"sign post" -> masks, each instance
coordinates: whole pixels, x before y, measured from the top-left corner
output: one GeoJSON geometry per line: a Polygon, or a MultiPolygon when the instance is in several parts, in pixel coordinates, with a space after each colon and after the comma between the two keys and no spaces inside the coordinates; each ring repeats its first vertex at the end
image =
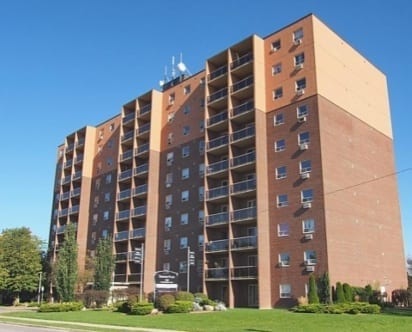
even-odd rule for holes
{"type": "Polygon", "coordinates": [[[144,244],[142,243],[140,248],[135,248],[135,250],[133,254],[133,259],[135,263],[141,264],[140,279],[140,287],[139,302],[142,302],[143,292],[143,281],[144,261],[144,244]]]}
{"type": "Polygon", "coordinates": [[[190,292],[190,266],[195,265],[195,255],[194,251],[190,251],[190,246],[188,246],[187,249],[187,291],[190,292]]]}

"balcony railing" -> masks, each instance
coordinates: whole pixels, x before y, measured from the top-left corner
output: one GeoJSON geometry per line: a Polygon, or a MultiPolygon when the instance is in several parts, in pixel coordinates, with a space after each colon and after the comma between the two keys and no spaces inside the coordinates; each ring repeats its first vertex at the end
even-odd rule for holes
{"type": "Polygon", "coordinates": [[[124,153],[120,155],[120,160],[123,161],[129,159],[133,156],[133,150],[129,150],[124,153]]]}
{"type": "Polygon", "coordinates": [[[80,138],[75,144],[75,147],[79,147],[84,145],[85,141],[85,140],[84,138],[80,138]]]}
{"type": "Polygon", "coordinates": [[[226,146],[228,143],[228,136],[226,135],[219,137],[211,140],[207,142],[206,146],[207,150],[211,150],[222,146],[226,146]]]}
{"type": "Polygon", "coordinates": [[[132,169],[129,169],[124,171],[120,173],[119,172],[118,179],[120,180],[124,180],[130,178],[132,175],[132,169]]]}
{"type": "Polygon", "coordinates": [[[62,200],[66,200],[69,199],[70,195],[70,191],[66,191],[68,192],[63,192],[60,196],[59,198],[62,202],[62,200]]]}
{"type": "Polygon", "coordinates": [[[146,104],[148,105],[143,106],[138,113],[140,117],[141,116],[151,112],[151,107],[153,106],[150,104],[146,104]]]}
{"type": "Polygon", "coordinates": [[[228,250],[229,242],[226,238],[225,240],[218,240],[209,242],[205,244],[205,251],[207,252],[226,251],[228,250]]]}
{"type": "Polygon", "coordinates": [[[80,195],[81,191],[81,188],[79,187],[74,189],[73,189],[70,194],[72,196],[70,197],[75,197],[80,195]]]}
{"type": "Polygon", "coordinates": [[[71,175],[67,175],[69,176],[65,176],[61,181],[62,186],[64,184],[65,184],[69,183],[71,180],[71,175]]]}
{"type": "Polygon", "coordinates": [[[118,262],[123,261],[127,261],[128,257],[128,252],[123,252],[121,253],[117,253],[115,256],[115,261],[118,262]]]}
{"type": "Polygon", "coordinates": [[[121,141],[123,142],[127,140],[132,138],[134,134],[134,131],[132,130],[128,132],[127,132],[121,137],[121,141]]]}
{"type": "Polygon", "coordinates": [[[147,184],[144,184],[140,185],[133,189],[133,196],[137,196],[139,195],[146,194],[148,190],[148,186],[147,184]]]}
{"type": "Polygon", "coordinates": [[[250,76],[246,78],[234,83],[231,87],[231,91],[232,93],[243,89],[249,87],[253,85],[253,76],[250,76]]]}
{"type": "Polygon", "coordinates": [[[227,97],[228,91],[229,90],[225,87],[209,95],[207,98],[208,103],[211,103],[224,98],[227,97]]]}
{"type": "Polygon", "coordinates": [[[206,174],[209,175],[217,173],[224,171],[228,169],[228,160],[224,160],[211,164],[209,164],[206,169],[206,174]]]}
{"type": "Polygon", "coordinates": [[[235,194],[243,192],[251,191],[256,189],[256,179],[249,179],[251,180],[247,180],[239,182],[232,184],[230,190],[231,194],[235,194]]]}
{"type": "Polygon", "coordinates": [[[120,220],[127,219],[130,217],[130,210],[125,210],[118,212],[116,215],[116,220],[120,220]]]}
{"type": "Polygon", "coordinates": [[[238,267],[233,267],[231,270],[231,278],[244,279],[256,278],[258,274],[257,267],[258,266],[236,266],[238,267]]]}
{"type": "Polygon", "coordinates": [[[135,155],[139,155],[143,153],[145,153],[149,151],[149,143],[145,143],[140,145],[135,149],[135,155]]]}
{"type": "Polygon", "coordinates": [[[60,217],[69,215],[68,214],[69,210],[70,209],[66,208],[61,210],[58,212],[58,216],[60,217]]]}
{"type": "Polygon", "coordinates": [[[255,151],[254,151],[241,155],[235,157],[230,160],[230,166],[232,167],[236,167],[241,166],[247,164],[254,163],[256,160],[256,156],[255,151]]]}
{"type": "Polygon", "coordinates": [[[228,268],[224,268],[226,267],[222,268],[210,268],[205,271],[206,275],[205,276],[206,279],[228,279],[228,268]]]}
{"type": "Polygon", "coordinates": [[[76,164],[81,163],[83,160],[83,154],[81,155],[77,155],[79,156],[75,157],[74,162],[76,164]]]}
{"type": "Polygon", "coordinates": [[[214,199],[221,197],[229,196],[228,195],[228,186],[220,186],[222,187],[217,187],[206,191],[206,198],[207,200],[214,199]]]}
{"type": "MultiPolygon", "coordinates": [[[[125,283],[126,281],[126,279],[127,275],[125,274],[115,274],[114,277],[114,282],[117,283],[125,283]]],[[[116,261],[117,263],[117,259],[115,259],[116,261]]]]}
{"type": "Polygon", "coordinates": [[[241,237],[235,238],[231,240],[231,248],[234,249],[241,249],[256,248],[257,246],[257,236],[248,236],[244,237],[241,237]]]}
{"type": "Polygon", "coordinates": [[[134,113],[130,113],[123,117],[122,120],[123,124],[127,123],[135,118],[135,113],[133,112],[134,113]]]}
{"type": "Polygon", "coordinates": [[[115,237],[114,240],[117,241],[123,241],[128,240],[129,236],[129,231],[120,231],[122,232],[115,233],[115,237]]]}
{"type": "Polygon", "coordinates": [[[208,80],[211,81],[217,78],[226,74],[228,70],[227,65],[224,65],[211,72],[208,76],[208,80]]]}
{"type": "Polygon", "coordinates": [[[227,224],[229,219],[229,215],[228,212],[220,212],[222,213],[213,214],[206,216],[205,219],[206,225],[209,226],[221,224],[227,224]]]}
{"type": "Polygon", "coordinates": [[[68,168],[72,166],[73,162],[72,158],[71,160],[66,161],[63,166],[64,168],[68,168]]]}
{"type": "Polygon", "coordinates": [[[228,115],[227,110],[226,110],[214,115],[207,119],[207,126],[209,127],[213,125],[224,121],[228,119],[228,115]]]}
{"type": "Polygon", "coordinates": [[[117,194],[117,200],[120,200],[128,198],[131,196],[131,189],[127,189],[122,191],[117,194]]]}
{"type": "Polygon", "coordinates": [[[72,151],[74,148],[74,143],[70,143],[72,144],[68,144],[66,147],[66,152],[72,151]]]}
{"type": "Polygon", "coordinates": [[[134,169],[134,175],[138,175],[143,174],[148,172],[149,167],[148,163],[144,164],[143,164],[139,166],[134,169]]]}
{"type": "Polygon", "coordinates": [[[137,135],[141,135],[150,131],[150,123],[145,123],[147,124],[144,124],[140,126],[139,127],[136,131],[137,135]]]}
{"type": "Polygon", "coordinates": [[[74,173],[72,178],[73,180],[77,180],[81,178],[82,176],[82,171],[78,171],[74,173]]]}
{"type": "Polygon", "coordinates": [[[145,205],[141,205],[143,206],[139,206],[133,209],[132,216],[141,216],[145,215],[147,211],[147,206],[145,205]]]}
{"type": "Polygon", "coordinates": [[[246,138],[255,136],[255,128],[254,126],[250,126],[250,127],[245,128],[232,133],[230,138],[231,142],[235,142],[246,138]]]}
{"type": "Polygon", "coordinates": [[[236,222],[238,221],[249,220],[255,219],[257,216],[257,211],[256,207],[248,207],[250,208],[245,208],[236,210],[232,212],[230,217],[231,221],[236,222]]]}
{"type": "Polygon", "coordinates": [[[253,57],[252,53],[248,53],[238,58],[232,62],[230,66],[232,70],[245,64],[249,63],[253,61],[253,57]]]}
{"type": "Polygon", "coordinates": [[[244,113],[249,112],[254,110],[254,103],[253,101],[249,101],[235,107],[231,110],[231,117],[234,117],[244,113]]]}
{"type": "Polygon", "coordinates": [[[134,239],[135,238],[143,238],[145,235],[145,228],[136,228],[138,229],[134,229],[130,231],[130,238],[134,239]]]}
{"type": "Polygon", "coordinates": [[[57,234],[63,234],[65,232],[66,228],[67,225],[63,225],[59,227],[58,227],[56,231],[57,234]]]}
{"type": "Polygon", "coordinates": [[[69,207],[69,214],[74,214],[79,212],[79,205],[74,205],[76,206],[72,206],[70,209],[69,207]]]}

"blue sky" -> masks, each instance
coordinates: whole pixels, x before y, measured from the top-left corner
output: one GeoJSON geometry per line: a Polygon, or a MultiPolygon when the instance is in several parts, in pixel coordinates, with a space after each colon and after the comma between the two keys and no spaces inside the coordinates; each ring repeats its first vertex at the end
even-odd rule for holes
{"type": "Polygon", "coordinates": [[[373,0],[352,1],[306,0],[284,1],[263,0],[247,1],[242,0],[174,1],[102,0],[72,1],[32,0],[0,0],[0,110],[3,120],[0,135],[2,161],[0,165],[0,229],[27,226],[42,239],[48,239],[57,146],[62,143],[66,135],[86,125],[95,125],[119,113],[122,105],[153,88],[157,88],[167,64],[170,68],[171,57],[183,53],[185,62],[192,74],[204,68],[205,59],[253,34],[265,36],[310,13],[316,15],[387,75],[392,115],[397,168],[401,208],[406,254],[412,255],[412,181],[411,108],[408,101],[412,94],[412,86],[408,80],[412,75],[412,49],[411,34],[412,0],[377,1],[373,0]]]}

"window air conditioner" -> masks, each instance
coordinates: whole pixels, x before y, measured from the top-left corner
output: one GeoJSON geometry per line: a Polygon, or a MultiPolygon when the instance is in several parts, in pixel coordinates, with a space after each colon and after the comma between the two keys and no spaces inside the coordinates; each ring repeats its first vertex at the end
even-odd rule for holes
{"type": "Polygon", "coordinates": [[[306,122],[307,121],[307,117],[305,116],[298,116],[298,122],[303,123],[301,122],[306,122]]]}
{"type": "Polygon", "coordinates": [[[294,40],[294,45],[296,45],[296,46],[301,44],[302,43],[302,39],[301,38],[297,38],[295,39],[294,40]]]}
{"type": "Polygon", "coordinates": [[[302,207],[306,209],[309,208],[313,207],[312,206],[312,203],[310,202],[303,202],[302,207]]]}
{"type": "Polygon", "coordinates": [[[300,175],[301,179],[308,179],[310,176],[310,172],[302,172],[300,175]]]}
{"type": "Polygon", "coordinates": [[[305,93],[305,89],[301,88],[302,89],[297,89],[296,94],[297,96],[301,96],[305,93]]]}
{"type": "Polygon", "coordinates": [[[299,145],[300,149],[301,150],[307,150],[308,148],[308,143],[302,143],[299,145]]]}
{"type": "Polygon", "coordinates": [[[310,266],[306,266],[306,271],[309,272],[314,272],[315,270],[315,266],[311,265],[310,266]]]}
{"type": "Polygon", "coordinates": [[[298,63],[300,64],[296,64],[295,67],[296,70],[300,70],[303,69],[304,66],[303,63],[298,63]]]}
{"type": "Polygon", "coordinates": [[[311,233],[307,234],[305,234],[304,237],[305,240],[312,240],[313,238],[313,234],[311,233]]]}

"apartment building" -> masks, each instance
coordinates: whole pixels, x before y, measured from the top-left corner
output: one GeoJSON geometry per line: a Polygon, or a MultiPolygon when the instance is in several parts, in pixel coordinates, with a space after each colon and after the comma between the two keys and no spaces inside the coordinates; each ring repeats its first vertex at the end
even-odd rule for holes
{"type": "Polygon", "coordinates": [[[145,294],[154,291],[154,272],[164,270],[178,272],[178,289],[205,292],[213,299],[221,299],[230,307],[252,307],[267,308],[290,305],[307,293],[309,274],[321,275],[327,271],[333,284],[339,281],[358,286],[369,284],[387,292],[407,285],[396,177],[387,176],[395,171],[392,133],[386,79],[379,70],[313,15],[309,15],[263,38],[253,35],[207,59],[205,69],[193,75],[180,74],[164,84],[161,91],[152,90],[123,105],[121,114],[95,127],[86,127],[68,136],[59,148],[49,246],[51,252],[56,256],[67,223],[76,223],[79,248],[79,267],[84,268],[86,255],[92,256],[99,237],[112,236],[116,264],[113,279],[114,286],[142,285],[145,294]],[[144,264],[136,264],[132,254],[137,248],[143,250],[144,264]],[[188,266],[189,251],[195,255],[188,266]]]}

